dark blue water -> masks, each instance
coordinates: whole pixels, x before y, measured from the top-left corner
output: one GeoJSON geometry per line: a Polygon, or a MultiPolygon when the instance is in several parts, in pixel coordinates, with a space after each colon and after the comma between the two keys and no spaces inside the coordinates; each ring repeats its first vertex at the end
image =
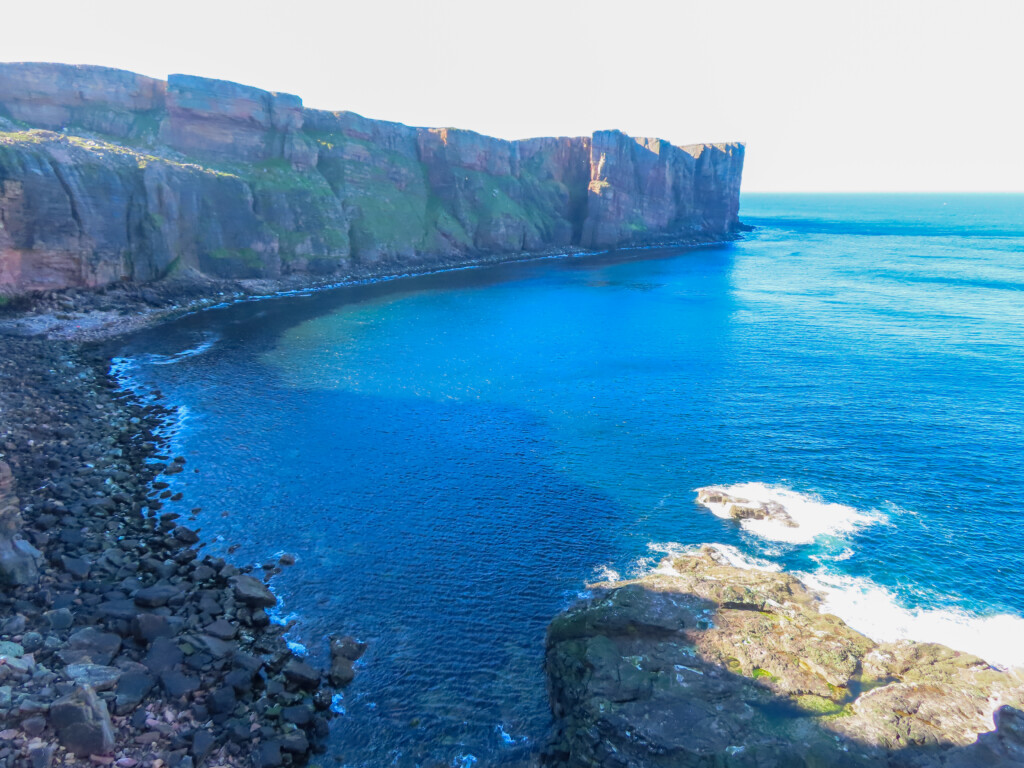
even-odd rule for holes
{"type": "Polygon", "coordinates": [[[1024,196],[749,196],[740,215],[759,229],[730,246],[553,260],[457,272],[245,304],[199,314],[131,339],[123,350],[131,379],[157,386],[185,413],[176,441],[192,469],[174,480],[207,536],[238,546],[237,562],[262,562],[291,551],[299,562],[276,580],[276,589],[299,620],[292,637],[322,660],[328,633],[353,633],[371,644],[355,682],[346,690],[328,761],[346,765],[515,764],[537,749],[549,721],[542,669],[544,627],[590,580],[640,572],[675,547],[714,541],[800,572],[829,595],[834,609],[868,634],[944,641],[1004,664],[1024,664],[1024,583],[1019,574],[1024,538],[1024,196]],[[791,500],[814,540],[792,542],[721,519],[695,503],[695,487],[738,483],[791,500]]]}

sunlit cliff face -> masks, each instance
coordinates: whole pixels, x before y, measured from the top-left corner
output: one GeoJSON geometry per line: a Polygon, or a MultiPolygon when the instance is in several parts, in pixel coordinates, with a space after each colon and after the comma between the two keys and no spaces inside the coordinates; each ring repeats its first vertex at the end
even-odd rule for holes
{"type": "Polygon", "coordinates": [[[0,119],[0,285],[6,293],[74,286],[101,286],[124,278],[144,282],[182,271],[230,279],[433,269],[489,256],[544,253],[569,248],[603,249],[664,242],[702,241],[724,237],[736,228],[744,148],[739,144],[678,147],[657,139],[633,139],[618,131],[600,131],[591,137],[502,140],[459,129],[420,129],[346,113],[304,109],[300,98],[221,81],[177,75],[163,81],[106,68],[37,64],[0,64],[0,110],[20,122],[0,119]]]}

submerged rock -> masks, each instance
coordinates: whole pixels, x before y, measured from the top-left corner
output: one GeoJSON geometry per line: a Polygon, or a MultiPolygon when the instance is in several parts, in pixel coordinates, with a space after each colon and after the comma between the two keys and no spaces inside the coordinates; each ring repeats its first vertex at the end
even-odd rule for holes
{"type": "Polygon", "coordinates": [[[840,618],[820,612],[821,600],[790,574],[733,568],[713,548],[705,547],[698,554],[667,559],[656,572],[632,582],[594,585],[592,598],[558,616],[547,629],[546,671],[556,727],[545,757],[548,764],[564,766],[870,766],[909,765],[920,766],[1019,765],[1024,743],[1020,712],[1024,702],[1024,672],[995,670],[979,658],[935,644],[906,642],[878,644],[850,628],[840,618]]]}
{"type": "Polygon", "coordinates": [[[349,637],[331,636],[330,641],[331,665],[328,675],[329,681],[333,686],[345,686],[354,679],[354,664],[365,652],[367,645],[349,637]]]}

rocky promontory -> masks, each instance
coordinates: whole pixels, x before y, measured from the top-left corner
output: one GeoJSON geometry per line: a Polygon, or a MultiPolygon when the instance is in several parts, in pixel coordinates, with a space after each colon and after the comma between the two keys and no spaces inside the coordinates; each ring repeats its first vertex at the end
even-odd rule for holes
{"type": "Polygon", "coordinates": [[[298,97],[201,77],[171,75],[166,81],[102,67],[28,63],[0,63],[0,301],[24,293],[183,277],[229,279],[324,278],[426,270],[478,261],[576,249],[595,250],[661,243],[697,243],[723,239],[736,231],[744,147],[739,143],[675,146],[661,139],[632,138],[618,131],[600,131],[590,136],[504,141],[465,130],[420,128],[365,118],[353,113],[307,109],[298,97]]]}
{"type": "Polygon", "coordinates": [[[996,670],[979,658],[940,645],[912,642],[876,643],[820,609],[822,600],[789,574],[733,567],[714,548],[706,547],[691,555],[665,559],[655,571],[636,581],[594,584],[589,598],[557,617],[548,629],[546,665],[555,729],[545,757],[547,764],[574,768],[796,766],[912,766],[917,767],[1024,766],[1024,672],[996,670]]]}

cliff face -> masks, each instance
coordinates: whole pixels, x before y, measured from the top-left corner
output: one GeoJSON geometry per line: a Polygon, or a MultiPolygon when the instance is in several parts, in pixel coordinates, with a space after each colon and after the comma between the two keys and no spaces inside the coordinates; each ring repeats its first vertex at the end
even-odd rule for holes
{"type": "Polygon", "coordinates": [[[743,146],[738,144],[677,147],[656,139],[634,139],[614,130],[589,137],[504,141],[461,130],[415,128],[347,113],[305,109],[298,97],[202,78],[172,74],[166,82],[117,70],[49,64],[0,64],[0,294],[77,286],[101,286],[121,279],[147,281],[186,271],[225,278],[274,277],[289,274],[353,274],[386,268],[425,268],[482,257],[580,246],[595,249],[663,242],[715,239],[736,230],[743,146]]]}

